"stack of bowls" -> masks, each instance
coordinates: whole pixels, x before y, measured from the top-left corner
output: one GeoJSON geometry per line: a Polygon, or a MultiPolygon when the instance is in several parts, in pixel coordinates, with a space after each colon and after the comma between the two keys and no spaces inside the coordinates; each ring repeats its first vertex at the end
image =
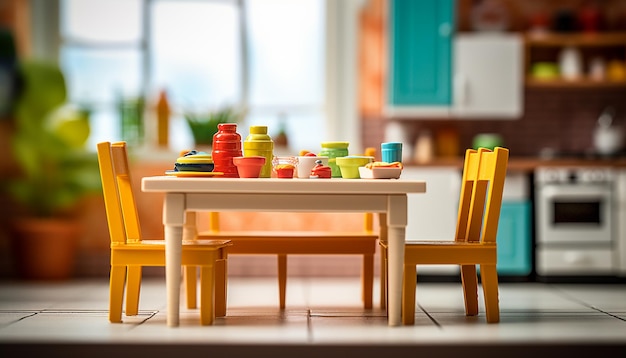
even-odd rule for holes
{"type": "Polygon", "coordinates": [[[214,168],[213,160],[211,155],[205,152],[190,151],[185,154],[177,159],[175,165],[175,171],[196,172],[212,172],[214,168]]]}

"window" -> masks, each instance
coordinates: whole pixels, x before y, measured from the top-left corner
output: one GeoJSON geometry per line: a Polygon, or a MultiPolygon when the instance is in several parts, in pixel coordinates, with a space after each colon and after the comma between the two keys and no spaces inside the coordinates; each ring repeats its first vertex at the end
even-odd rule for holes
{"type": "MultiPolygon", "coordinates": [[[[338,139],[331,136],[328,126],[327,85],[328,60],[327,47],[327,6],[333,2],[319,0],[60,0],[61,39],[60,62],[66,76],[70,101],[89,106],[92,110],[92,131],[90,146],[100,141],[121,139],[121,126],[117,106],[121,99],[144,96],[147,108],[144,119],[148,125],[159,90],[165,89],[173,111],[170,126],[170,147],[174,150],[189,148],[193,140],[183,116],[184,111],[206,111],[228,105],[246,106],[248,115],[237,131],[245,138],[249,125],[267,125],[271,134],[275,134],[284,120],[292,151],[303,149],[317,149],[321,141],[338,139]]],[[[149,140],[149,127],[145,128],[149,140]]]]}

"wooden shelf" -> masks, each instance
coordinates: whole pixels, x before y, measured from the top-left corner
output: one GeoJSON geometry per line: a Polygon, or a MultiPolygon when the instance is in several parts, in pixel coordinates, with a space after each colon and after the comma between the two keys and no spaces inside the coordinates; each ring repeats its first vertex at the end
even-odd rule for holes
{"type": "Polygon", "coordinates": [[[626,81],[596,80],[585,78],[579,80],[553,79],[537,79],[530,74],[532,63],[543,62],[557,62],[559,52],[566,47],[576,47],[580,50],[583,62],[583,69],[587,71],[591,58],[600,57],[607,61],[611,59],[622,61],[626,61],[626,32],[606,32],[604,33],[549,33],[537,34],[529,33],[524,36],[525,44],[525,65],[527,76],[525,82],[526,88],[568,89],[597,89],[626,88],[626,81]]]}
{"type": "Polygon", "coordinates": [[[536,79],[531,77],[527,77],[525,83],[527,88],[579,88],[583,89],[587,88],[591,89],[596,88],[626,88],[626,81],[602,81],[586,79],[575,80],[553,79],[555,80],[547,79],[536,79]]]}
{"type": "Polygon", "coordinates": [[[558,47],[569,46],[592,47],[615,47],[626,46],[626,33],[620,32],[612,32],[608,33],[588,33],[566,34],[557,33],[535,34],[527,34],[525,37],[526,45],[534,47],[558,47]]]}

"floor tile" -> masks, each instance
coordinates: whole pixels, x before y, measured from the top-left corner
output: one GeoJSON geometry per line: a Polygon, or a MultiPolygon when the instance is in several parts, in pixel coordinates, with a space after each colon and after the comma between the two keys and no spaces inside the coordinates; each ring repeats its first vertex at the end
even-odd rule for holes
{"type": "Polygon", "coordinates": [[[501,283],[499,291],[501,322],[497,324],[486,324],[482,294],[479,289],[479,316],[465,317],[461,283],[417,283],[415,324],[410,326],[388,327],[385,310],[380,309],[378,280],[374,287],[374,306],[371,310],[362,308],[360,278],[288,278],[287,306],[284,311],[278,308],[278,287],[276,278],[233,278],[229,280],[227,317],[217,317],[213,326],[200,326],[198,309],[186,309],[181,295],[180,327],[166,327],[165,283],[163,278],[145,279],[142,284],[139,315],[131,317],[123,316],[123,323],[114,324],[108,323],[108,280],[83,280],[52,284],[25,282],[0,282],[0,344],[9,342],[40,343],[44,342],[122,344],[219,345],[225,347],[278,347],[389,346],[400,347],[421,345],[426,346],[521,344],[611,344],[626,345],[626,289],[619,285],[569,285],[534,283],[501,283]]]}

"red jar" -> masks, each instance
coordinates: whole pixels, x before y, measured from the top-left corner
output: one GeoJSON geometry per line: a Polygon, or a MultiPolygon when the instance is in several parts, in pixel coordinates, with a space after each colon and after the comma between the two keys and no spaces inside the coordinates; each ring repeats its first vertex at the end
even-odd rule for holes
{"type": "Polygon", "coordinates": [[[236,167],[233,162],[233,158],[242,156],[242,147],[241,136],[236,132],[237,124],[233,123],[222,123],[218,125],[218,132],[214,134],[212,146],[212,156],[214,164],[214,172],[222,172],[224,177],[238,178],[238,172],[236,167]]]}

